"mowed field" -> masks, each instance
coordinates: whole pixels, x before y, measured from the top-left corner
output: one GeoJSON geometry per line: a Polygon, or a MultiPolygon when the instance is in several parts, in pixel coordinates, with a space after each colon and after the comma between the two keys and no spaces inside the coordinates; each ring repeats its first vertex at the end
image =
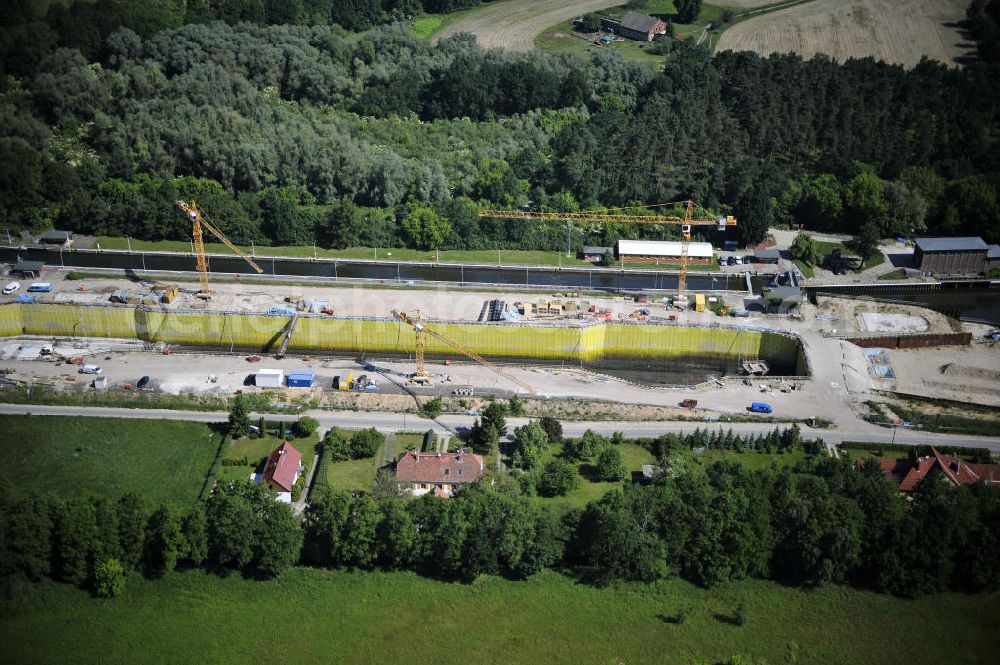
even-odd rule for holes
{"type": "Polygon", "coordinates": [[[707,590],[679,581],[594,588],[549,571],[520,582],[487,577],[468,585],[439,582],[408,573],[348,572],[295,568],[272,581],[258,581],[197,571],[175,573],[157,581],[130,575],[122,598],[100,599],[66,585],[49,582],[15,589],[0,600],[0,635],[8,663],[190,663],[387,664],[568,664],[579,665],[717,663],[741,653],[754,657],[753,663],[784,663],[909,665],[994,662],[999,643],[1000,594],[941,594],[913,601],[833,586],[813,590],[787,588],[772,582],[749,580],[707,590]],[[732,614],[741,605],[745,612],[745,624],[737,626],[732,614]]]}
{"type": "Polygon", "coordinates": [[[6,481],[17,490],[56,494],[66,497],[84,494],[117,496],[126,492],[137,492],[150,502],[168,501],[179,504],[188,504],[196,500],[220,444],[220,436],[203,423],[162,420],[136,420],[109,418],[20,416],[0,415],[0,431],[4,432],[0,445],[0,453],[11,472],[6,474],[6,481]]]}
{"type": "Polygon", "coordinates": [[[476,35],[479,44],[484,47],[499,47],[515,51],[527,51],[533,49],[535,37],[550,26],[596,10],[618,5],[614,0],[506,0],[493,3],[449,25],[436,36],[437,40],[463,31],[476,35]]]}
{"type": "Polygon", "coordinates": [[[890,63],[910,67],[918,63],[923,56],[952,65],[959,65],[959,58],[973,54],[974,45],[960,34],[956,24],[964,19],[970,0],[814,0],[810,2],[748,19],[723,32],[716,50],[750,50],[763,54],[794,52],[806,58],[822,53],[841,61],[869,56],[890,63]]]}

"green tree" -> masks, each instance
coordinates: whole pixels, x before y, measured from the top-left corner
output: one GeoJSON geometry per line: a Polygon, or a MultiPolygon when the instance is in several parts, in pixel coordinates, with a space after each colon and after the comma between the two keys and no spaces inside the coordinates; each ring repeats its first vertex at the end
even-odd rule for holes
{"type": "Polygon", "coordinates": [[[249,407],[245,396],[241,394],[234,397],[230,409],[228,421],[229,425],[228,432],[231,437],[235,439],[246,437],[250,431],[249,407]]]}
{"type": "Polygon", "coordinates": [[[133,493],[126,493],[118,500],[118,518],[119,550],[122,554],[121,562],[128,570],[139,570],[144,551],[145,533],[147,521],[147,513],[141,497],[133,493]]]}
{"type": "Polygon", "coordinates": [[[407,567],[412,562],[417,538],[416,528],[404,502],[399,499],[390,499],[379,502],[379,506],[382,512],[382,517],[378,524],[377,535],[377,550],[384,565],[391,569],[399,569],[407,567]]]}
{"type": "Polygon", "coordinates": [[[350,498],[346,493],[334,491],[327,484],[315,487],[306,510],[303,526],[304,536],[302,558],[305,563],[318,566],[330,566],[339,563],[343,530],[346,523],[350,505],[350,498]]]}
{"type": "Polygon", "coordinates": [[[295,516],[290,505],[271,500],[267,500],[259,507],[254,533],[254,558],[253,565],[257,575],[266,578],[275,577],[297,563],[300,557],[303,541],[303,533],[299,519],[295,516]]]}
{"type": "Polygon", "coordinates": [[[603,267],[609,267],[613,266],[615,262],[615,258],[613,250],[609,248],[604,253],[600,258],[599,265],[603,267]]]}
{"type": "Polygon", "coordinates": [[[537,490],[540,495],[546,497],[563,496],[580,485],[580,477],[575,467],[570,463],[564,460],[557,458],[546,463],[540,472],[537,483],[537,490]]]}
{"type": "Polygon", "coordinates": [[[379,555],[378,546],[378,538],[379,526],[382,519],[382,513],[377,502],[366,494],[351,500],[340,553],[342,562],[346,565],[362,569],[372,569],[379,555]]]}
{"type": "Polygon", "coordinates": [[[525,407],[524,402],[519,396],[515,394],[508,401],[508,405],[507,409],[511,416],[518,417],[523,416],[525,407]]]}
{"type": "Polygon", "coordinates": [[[471,429],[468,440],[470,445],[475,452],[483,454],[488,454],[494,447],[498,446],[501,438],[500,432],[490,423],[481,418],[477,418],[474,423],[471,429]]]}
{"type": "Polygon", "coordinates": [[[537,467],[541,460],[542,456],[549,447],[549,437],[537,421],[531,421],[528,425],[516,428],[512,450],[512,461],[514,466],[529,471],[537,467]]]}
{"type": "Polygon", "coordinates": [[[549,416],[543,416],[538,422],[541,427],[545,432],[550,442],[557,443],[562,441],[563,431],[561,423],[553,417],[549,416]]]}
{"type": "Polygon", "coordinates": [[[674,4],[677,11],[677,16],[680,23],[686,24],[690,24],[695,22],[700,14],[702,2],[701,0],[675,0],[674,4]]]}
{"type": "Polygon", "coordinates": [[[591,33],[599,31],[601,28],[601,16],[593,12],[592,12],[586,14],[582,17],[580,26],[582,32],[591,33]]]}
{"type": "Polygon", "coordinates": [[[877,254],[880,237],[875,220],[870,220],[861,227],[859,235],[854,239],[854,247],[862,258],[863,262],[867,262],[869,258],[877,254]]]}
{"type": "Polygon", "coordinates": [[[94,577],[94,585],[96,596],[107,598],[114,598],[120,596],[124,589],[125,582],[124,573],[124,569],[120,561],[114,558],[110,558],[98,565],[95,570],[94,577]]]}
{"type": "Polygon", "coordinates": [[[351,437],[350,441],[351,459],[360,459],[374,457],[375,455],[385,442],[385,436],[375,428],[371,427],[354,433],[351,437]]]}
{"type": "Polygon", "coordinates": [[[821,174],[805,182],[803,194],[795,211],[795,219],[807,228],[824,230],[837,228],[840,223],[843,210],[842,190],[839,180],[833,174],[821,174]]]}
{"type": "Polygon", "coordinates": [[[451,232],[451,225],[432,208],[418,204],[411,204],[408,208],[406,215],[403,220],[402,226],[411,241],[417,249],[428,250],[439,248],[451,232]]]}
{"type": "Polygon", "coordinates": [[[885,198],[885,187],[883,182],[869,165],[863,164],[855,164],[853,168],[854,175],[844,186],[845,217],[851,220],[862,234],[866,228],[873,230],[876,235],[880,235],[889,227],[888,208],[888,203],[885,198]]]}
{"type": "Polygon", "coordinates": [[[805,232],[800,232],[796,236],[790,248],[790,253],[793,259],[797,259],[811,266],[817,265],[821,259],[820,253],[816,244],[811,235],[805,232]]]}
{"type": "Polygon", "coordinates": [[[184,516],[182,523],[182,532],[186,548],[185,557],[192,563],[197,566],[201,565],[208,557],[208,546],[205,511],[203,505],[198,503],[184,516]]]}
{"type": "Polygon", "coordinates": [[[54,557],[59,578],[68,583],[77,585],[81,584],[91,576],[94,554],[99,548],[95,509],[92,500],[86,497],[75,497],[56,506],[55,519],[54,557]]]}
{"type": "Polygon", "coordinates": [[[152,576],[159,577],[174,570],[179,559],[183,557],[187,548],[183,534],[180,516],[170,505],[163,505],[150,516],[146,531],[145,546],[145,557],[146,569],[152,576]]]}
{"type": "Polygon", "coordinates": [[[245,498],[237,494],[240,489],[231,484],[220,484],[206,502],[206,520],[209,560],[216,564],[225,568],[242,570],[250,564],[254,555],[254,543],[256,519],[251,505],[245,498]]]}
{"type": "Polygon", "coordinates": [[[507,423],[506,419],[507,411],[505,406],[498,402],[491,402],[483,411],[481,418],[484,425],[491,427],[502,437],[506,435],[507,431],[507,423]]]}
{"type": "Polygon", "coordinates": [[[314,433],[318,428],[320,424],[317,419],[307,416],[303,416],[297,420],[294,427],[296,436],[301,437],[307,437],[314,433]]]}
{"type": "Polygon", "coordinates": [[[598,452],[595,464],[596,472],[597,477],[603,480],[616,481],[626,480],[629,473],[622,460],[622,456],[618,449],[612,446],[605,446],[598,452]]]}

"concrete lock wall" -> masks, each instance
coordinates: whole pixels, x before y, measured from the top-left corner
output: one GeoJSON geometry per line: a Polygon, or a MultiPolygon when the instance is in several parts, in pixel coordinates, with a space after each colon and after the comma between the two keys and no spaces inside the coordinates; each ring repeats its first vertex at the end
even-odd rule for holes
{"type": "MultiPolygon", "coordinates": [[[[808,375],[808,366],[799,338],[783,332],[733,327],[613,323],[600,323],[587,326],[546,326],[522,324],[430,323],[428,327],[465,348],[490,358],[519,358],[580,363],[608,358],[665,358],[699,356],[735,358],[758,358],[794,365],[797,376],[808,375]]],[[[289,323],[289,318],[244,313],[173,311],[127,306],[12,303],[0,306],[0,336],[27,334],[61,336],[127,338],[193,347],[260,352],[277,348],[289,323]]],[[[289,351],[304,353],[329,353],[413,355],[415,335],[412,327],[400,321],[373,319],[341,319],[301,315],[289,345],[289,351]]],[[[430,356],[461,356],[446,344],[428,334],[425,352],[430,356]]]]}

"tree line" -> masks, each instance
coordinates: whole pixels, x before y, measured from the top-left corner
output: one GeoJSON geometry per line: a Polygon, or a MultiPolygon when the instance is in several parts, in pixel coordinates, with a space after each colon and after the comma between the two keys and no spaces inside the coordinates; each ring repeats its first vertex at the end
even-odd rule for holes
{"type": "MultiPolygon", "coordinates": [[[[226,233],[241,243],[448,248],[555,249],[563,245],[565,228],[557,224],[506,223],[476,216],[479,208],[532,206],[558,212],[693,199],[713,210],[737,214],[740,239],[755,243],[771,224],[864,233],[877,237],[924,234],[975,235],[1000,242],[1000,171],[995,123],[1000,97],[996,62],[974,62],[959,70],[925,60],[910,70],[866,59],[839,64],[828,58],[724,52],[714,56],[687,40],[673,44],[660,72],[603,48],[588,58],[483,50],[466,34],[432,45],[391,26],[354,38],[329,24],[282,20],[280,24],[173,21],[151,28],[111,21],[95,32],[74,18],[70,32],[94,45],[71,44],[46,20],[17,20],[8,12],[0,38],[0,223],[11,230],[56,226],[82,232],[154,239],[186,239],[190,231],[171,201],[177,196],[197,196],[226,233]]],[[[624,235],[666,240],[674,229],[583,224],[574,244],[611,244],[624,235]]],[[[104,0],[50,11],[94,11],[113,6],[151,12],[170,3],[121,3],[104,0]]]]}
{"type": "MultiPolygon", "coordinates": [[[[661,472],[649,483],[628,482],[581,509],[554,510],[516,478],[486,478],[445,501],[430,496],[404,501],[389,478],[370,493],[345,493],[320,482],[302,519],[294,516],[289,505],[277,503],[268,489],[248,483],[222,482],[206,500],[184,510],[165,504],[150,511],[138,496],[58,498],[0,492],[0,577],[6,583],[47,577],[109,593],[124,570],[155,577],[196,565],[255,578],[270,578],[297,564],[332,568],[410,570],[436,578],[469,581],[484,573],[522,579],[544,568],[565,569],[598,585],[618,580],[650,581],[675,575],[707,587],[755,576],[795,585],[847,584],[907,597],[950,590],[975,591],[997,588],[1000,578],[1000,494],[981,483],[957,488],[930,476],[904,499],[873,463],[858,470],[847,460],[812,453],[795,465],[751,471],[736,462],[721,461],[705,466],[693,462],[689,451],[716,447],[734,450],[821,450],[822,443],[803,441],[799,432],[791,429],[754,437],[706,431],[638,441],[657,455],[661,472]]],[[[574,443],[572,455],[587,455],[581,448],[612,449],[621,438],[591,435],[574,443]]]]}

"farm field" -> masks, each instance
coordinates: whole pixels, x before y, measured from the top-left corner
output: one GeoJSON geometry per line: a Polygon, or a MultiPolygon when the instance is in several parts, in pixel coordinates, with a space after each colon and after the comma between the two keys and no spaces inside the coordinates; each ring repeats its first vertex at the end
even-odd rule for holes
{"type": "Polygon", "coordinates": [[[959,33],[957,23],[964,20],[969,0],[814,0],[809,2],[748,19],[728,29],[721,35],[716,50],[750,50],[762,54],[794,52],[807,59],[822,52],[839,61],[868,57],[910,67],[916,65],[923,56],[956,66],[962,57],[974,54],[974,44],[959,33]]]}
{"type": "Polygon", "coordinates": [[[520,582],[485,577],[470,585],[437,582],[408,573],[356,573],[295,568],[270,582],[192,571],[153,581],[131,575],[121,599],[99,600],[67,585],[48,582],[20,588],[0,601],[0,632],[8,662],[160,664],[169,653],[171,663],[256,663],[269,656],[298,665],[317,663],[465,663],[456,656],[475,639],[475,663],[716,663],[741,653],[754,658],[753,662],[920,664],[951,662],[988,663],[999,646],[1000,594],[942,594],[911,601],[836,586],[804,591],[754,579],[707,591],[678,580],[595,589],[549,571],[520,582]],[[296,631],[275,630],[275,609],[295,618],[296,631]],[[735,607],[743,604],[747,622],[739,627],[730,619],[735,607]],[[667,621],[684,610],[688,616],[681,624],[667,621]],[[886,636],[907,635],[886,648],[886,636]]]}
{"type": "Polygon", "coordinates": [[[163,420],[134,420],[110,418],[74,417],[45,418],[37,416],[0,415],[0,428],[5,434],[0,446],[5,462],[21,472],[7,475],[6,480],[17,490],[55,493],[66,497],[84,493],[118,495],[125,492],[136,492],[150,502],[170,501],[187,504],[196,500],[220,444],[220,435],[211,431],[205,424],[163,420]]]}
{"type": "Polygon", "coordinates": [[[486,48],[498,47],[514,51],[527,51],[534,48],[535,37],[548,27],[592,11],[609,7],[618,4],[613,0],[547,0],[543,2],[536,0],[508,0],[493,3],[457,21],[451,23],[436,35],[436,40],[461,32],[470,32],[476,36],[479,44],[486,48]]]}

